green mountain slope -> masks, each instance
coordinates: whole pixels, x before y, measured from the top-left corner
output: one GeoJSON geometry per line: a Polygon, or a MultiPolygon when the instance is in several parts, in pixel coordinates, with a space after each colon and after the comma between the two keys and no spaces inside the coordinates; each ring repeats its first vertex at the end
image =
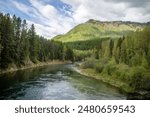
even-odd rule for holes
{"type": "Polygon", "coordinates": [[[59,35],[53,38],[53,40],[57,41],[68,42],[81,41],[94,39],[99,38],[111,37],[112,38],[119,37],[127,34],[128,32],[135,31],[138,29],[141,30],[147,24],[143,23],[126,22],[119,21],[109,22],[104,22],[93,20],[92,19],[82,24],[77,25],[77,26],[64,35],[59,35]]]}

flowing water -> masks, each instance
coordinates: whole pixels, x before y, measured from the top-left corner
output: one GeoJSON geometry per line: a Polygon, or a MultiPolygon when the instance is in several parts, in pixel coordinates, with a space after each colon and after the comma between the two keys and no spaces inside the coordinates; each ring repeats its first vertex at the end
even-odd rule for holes
{"type": "Polygon", "coordinates": [[[74,70],[75,66],[72,64],[68,64],[66,65],[53,65],[36,68],[19,71],[11,73],[4,74],[0,76],[0,99],[8,99],[15,100],[13,99],[26,100],[72,100],[76,99],[81,100],[81,99],[92,100],[103,100],[110,99],[110,100],[114,99],[118,100],[119,99],[126,99],[126,96],[120,93],[118,89],[113,87],[98,80],[91,78],[85,76],[78,73],[74,70]]]}

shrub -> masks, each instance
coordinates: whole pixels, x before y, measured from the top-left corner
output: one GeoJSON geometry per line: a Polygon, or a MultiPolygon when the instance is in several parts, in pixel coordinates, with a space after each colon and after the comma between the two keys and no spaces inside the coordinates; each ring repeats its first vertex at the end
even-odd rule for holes
{"type": "Polygon", "coordinates": [[[116,77],[122,80],[128,80],[129,82],[130,78],[130,71],[129,73],[130,69],[127,65],[123,64],[121,64],[116,66],[116,70],[114,72],[115,77],[116,77]]]}
{"type": "Polygon", "coordinates": [[[109,75],[113,75],[116,70],[116,66],[112,64],[108,64],[106,65],[105,66],[103,72],[105,74],[109,75]]]}
{"type": "Polygon", "coordinates": [[[135,67],[137,68],[133,68],[131,72],[131,79],[132,77],[131,85],[133,88],[137,90],[140,89],[144,88],[145,75],[143,75],[147,72],[146,71],[143,67],[135,67]]]}
{"type": "Polygon", "coordinates": [[[102,64],[96,64],[94,68],[96,72],[101,73],[103,71],[104,67],[102,64]]]}
{"type": "Polygon", "coordinates": [[[94,67],[97,62],[94,58],[89,58],[84,62],[83,62],[81,66],[83,69],[90,68],[94,68],[94,67]]]}

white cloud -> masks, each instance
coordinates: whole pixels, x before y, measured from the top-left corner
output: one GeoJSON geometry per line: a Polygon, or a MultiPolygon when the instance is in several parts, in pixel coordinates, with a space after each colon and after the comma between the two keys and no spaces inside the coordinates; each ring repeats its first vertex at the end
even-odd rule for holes
{"type": "Polygon", "coordinates": [[[12,2],[16,7],[17,8],[21,11],[27,14],[29,14],[31,9],[29,8],[31,7],[28,7],[25,5],[21,3],[15,2],[17,1],[12,1],[12,2]]]}
{"type": "Polygon", "coordinates": [[[89,19],[107,20],[109,21],[116,20],[133,21],[140,22],[144,22],[149,21],[150,17],[149,16],[149,12],[146,10],[149,10],[150,12],[149,4],[150,6],[150,1],[146,0],[142,2],[138,0],[137,1],[127,0],[90,0],[62,0],[63,2],[68,3],[71,5],[74,12],[73,15],[73,17],[77,23],[80,23],[85,21],[89,19]],[[139,3],[143,3],[142,4],[140,7],[139,3]]]}
{"type": "Polygon", "coordinates": [[[20,2],[17,2],[13,1],[13,4],[21,11],[33,18],[29,21],[29,24],[34,23],[36,27],[38,34],[42,35],[48,38],[54,37],[58,34],[62,34],[67,32],[68,31],[76,25],[80,23],[82,23],[90,19],[104,20],[107,21],[121,20],[128,21],[145,22],[149,21],[150,17],[150,15],[148,11],[150,11],[149,4],[150,6],[150,2],[146,2],[148,3],[141,6],[137,4],[140,4],[135,2],[130,3],[130,1],[121,0],[120,2],[116,2],[119,0],[60,0],[63,2],[67,4],[71,5],[71,11],[67,10],[66,9],[66,5],[59,9],[64,13],[60,13],[56,7],[46,3],[44,1],[38,0],[29,0],[31,6],[28,6],[20,2]]]}
{"type": "MultiPolygon", "coordinates": [[[[36,30],[37,33],[49,39],[59,34],[61,34],[65,33],[70,30],[73,26],[74,22],[72,18],[59,13],[57,9],[53,6],[49,4],[45,4],[44,2],[37,0],[29,0],[29,1],[31,5],[32,6],[28,6],[20,2],[13,1],[13,3],[17,9],[33,18],[31,18],[28,22],[29,25],[34,24],[35,24],[36,30]]],[[[63,11],[70,15],[72,14],[68,11],[63,11]]],[[[66,9],[61,9],[64,10],[66,9]]]]}
{"type": "Polygon", "coordinates": [[[35,9],[20,2],[12,1],[12,2],[15,6],[15,7],[21,11],[22,12],[30,16],[35,17],[38,15],[38,14],[35,9]]]}

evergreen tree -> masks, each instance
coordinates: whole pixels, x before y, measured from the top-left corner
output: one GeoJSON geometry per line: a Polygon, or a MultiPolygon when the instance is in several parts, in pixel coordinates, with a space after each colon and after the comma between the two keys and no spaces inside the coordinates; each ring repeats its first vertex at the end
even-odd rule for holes
{"type": "Polygon", "coordinates": [[[1,22],[1,44],[3,48],[1,52],[1,66],[2,68],[6,68],[10,65],[9,64],[13,63],[13,53],[14,55],[13,50],[14,49],[12,43],[13,45],[13,40],[12,36],[13,38],[13,34],[12,30],[13,32],[11,21],[10,16],[11,15],[7,14],[6,15],[2,17],[1,22]]]}
{"type": "Polygon", "coordinates": [[[21,20],[18,16],[18,18],[14,18],[14,21],[13,21],[15,25],[14,28],[14,38],[15,44],[14,49],[15,47],[15,54],[14,52],[15,58],[16,65],[17,63],[19,65],[21,62],[21,58],[20,60],[21,54],[21,49],[22,51],[21,47],[22,49],[22,44],[21,40],[22,42],[21,37],[21,20]]]}
{"type": "Polygon", "coordinates": [[[72,60],[70,61],[74,62],[74,55],[72,49],[71,50],[68,46],[66,49],[66,54],[65,59],[68,60],[72,60]]]}
{"type": "Polygon", "coordinates": [[[23,63],[29,61],[29,44],[28,31],[27,33],[28,29],[27,31],[27,25],[26,20],[23,20],[22,26],[21,29],[22,27],[21,36],[20,50],[21,51],[20,54],[20,60],[21,64],[25,64],[23,63]]]}
{"type": "Polygon", "coordinates": [[[29,28],[29,32],[28,32],[30,47],[29,45],[30,54],[30,58],[32,62],[36,63],[37,61],[37,45],[36,41],[37,43],[36,38],[35,28],[33,24],[32,23],[30,30],[29,28]]]}

